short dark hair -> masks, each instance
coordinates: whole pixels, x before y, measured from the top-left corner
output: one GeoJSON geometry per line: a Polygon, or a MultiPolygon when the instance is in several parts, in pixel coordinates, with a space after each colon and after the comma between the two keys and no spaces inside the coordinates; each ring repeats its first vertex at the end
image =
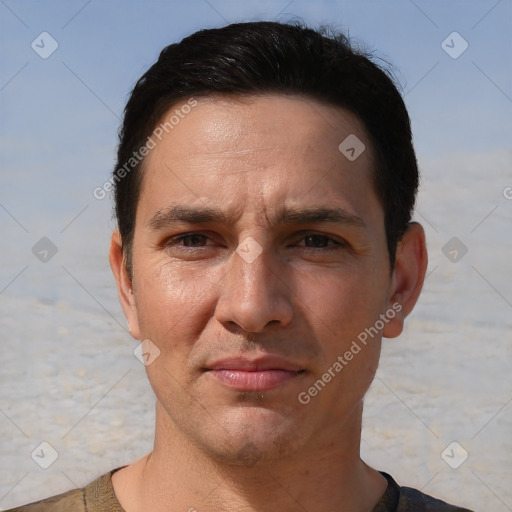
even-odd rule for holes
{"type": "Polygon", "coordinates": [[[326,35],[326,29],[314,30],[299,23],[288,24],[263,21],[231,24],[221,28],[200,30],[182,40],[163,49],[157,61],[137,82],[126,105],[114,173],[115,195],[115,211],[128,270],[132,272],[131,254],[137,206],[142,182],[144,161],[138,153],[169,109],[184,99],[211,95],[254,96],[272,93],[301,96],[349,110],[362,121],[370,138],[376,159],[373,177],[375,191],[383,207],[390,264],[394,269],[396,248],[410,221],[415,202],[419,178],[408,113],[391,73],[372,62],[371,56],[352,47],[344,34],[326,35]],[[126,163],[130,161],[134,165],[127,169],[126,163]],[[139,159],[132,159],[136,152],[139,159]]]}

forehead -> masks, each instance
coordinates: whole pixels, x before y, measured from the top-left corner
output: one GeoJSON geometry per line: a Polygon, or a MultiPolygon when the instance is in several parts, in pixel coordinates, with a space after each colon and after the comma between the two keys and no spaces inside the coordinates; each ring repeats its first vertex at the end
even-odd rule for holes
{"type": "Polygon", "coordinates": [[[164,127],[167,120],[173,119],[146,158],[139,207],[147,199],[154,207],[178,200],[218,206],[234,204],[238,207],[258,204],[261,211],[285,203],[291,206],[306,202],[337,202],[366,197],[366,201],[375,202],[372,176],[373,154],[369,139],[363,124],[356,115],[344,109],[302,97],[273,94],[262,96],[214,96],[199,98],[195,107],[181,110],[186,100],[172,107],[164,116],[159,126],[164,127]]]}
{"type": "MultiPolygon", "coordinates": [[[[368,139],[364,124],[356,115],[346,109],[302,96],[294,95],[268,94],[259,96],[249,95],[214,95],[193,99],[195,107],[190,108],[186,105],[192,101],[179,103],[171,108],[163,117],[157,128],[164,128],[163,138],[169,139],[168,135],[173,135],[175,145],[174,152],[176,156],[191,150],[199,157],[209,147],[225,153],[230,150],[245,143],[248,149],[259,147],[264,150],[263,142],[268,142],[267,149],[281,147],[293,147],[295,151],[302,148],[302,152],[323,152],[328,144],[335,149],[348,135],[356,136],[360,139],[368,139]],[[184,141],[192,131],[195,138],[184,141]],[[324,144],[319,144],[321,138],[324,144]]],[[[366,157],[371,159],[372,152],[367,143],[366,157]]]]}

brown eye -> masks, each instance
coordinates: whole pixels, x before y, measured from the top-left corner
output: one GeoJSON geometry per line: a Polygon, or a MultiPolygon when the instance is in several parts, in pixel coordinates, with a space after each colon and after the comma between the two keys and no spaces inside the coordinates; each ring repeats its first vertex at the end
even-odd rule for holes
{"type": "Polygon", "coordinates": [[[196,248],[203,247],[208,245],[209,238],[205,235],[198,233],[189,233],[177,236],[170,239],[166,242],[166,247],[176,247],[174,248],[185,247],[196,248]]]}
{"type": "Polygon", "coordinates": [[[329,242],[334,242],[333,240],[328,237],[324,235],[312,234],[313,235],[308,235],[304,237],[305,245],[309,247],[319,247],[317,248],[327,247],[329,244],[329,242]]]}
{"type": "Polygon", "coordinates": [[[197,234],[188,234],[190,235],[185,235],[178,238],[178,241],[181,241],[183,246],[194,247],[206,245],[207,237],[203,235],[197,234]]]}

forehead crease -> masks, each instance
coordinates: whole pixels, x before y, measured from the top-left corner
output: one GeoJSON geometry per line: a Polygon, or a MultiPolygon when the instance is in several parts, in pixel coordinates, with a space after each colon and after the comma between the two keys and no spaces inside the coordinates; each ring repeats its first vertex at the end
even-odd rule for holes
{"type": "Polygon", "coordinates": [[[184,161],[189,160],[200,159],[205,157],[210,158],[218,158],[222,159],[229,158],[235,159],[250,156],[256,153],[264,152],[272,150],[281,149],[277,146],[272,146],[270,145],[266,146],[243,148],[238,148],[226,147],[226,149],[219,149],[218,144],[215,144],[216,149],[209,150],[202,146],[190,149],[189,152],[178,156],[175,160],[180,160],[184,161]]]}
{"type": "MultiPolygon", "coordinates": [[[[264,206],[259,212],[260,216],[265,219],[270,225],[310,223],[323,223],[327,222],[348,224],[357,227],[366,227],[364,220],[360,217],[342,208],[323,206],[313,206],[289,207],[282,205],[269,215],[264,206]]],[[[209,223],[216,223],[228,225],[232,224],[237,220],[232,212],[213,207],[205,206],[196,207],[184,204],[176,204],[169,207],[160,209],[148,220],[148,227],[156,230],[175,222],[183,222],[192,224],[209,223]]]]}

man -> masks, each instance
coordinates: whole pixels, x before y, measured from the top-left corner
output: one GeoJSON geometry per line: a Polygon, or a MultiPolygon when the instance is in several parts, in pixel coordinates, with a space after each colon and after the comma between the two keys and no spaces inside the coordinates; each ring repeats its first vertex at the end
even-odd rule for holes
{"type": "Polygon", "coordinates": [[[377,369],[382,337],[398,337],[421,291],[427,265],[425,238],[420,224],[410,222],[419,181],[407,110],[390,77],[367,58],[351,49],[344,37],[330,38],[303,27],[267,22],[228,25],[221,29],[200,31],[164,49],[158,60],[137,83],[127,105],[113,178],[118,229],[112,236],[110,260],[131,334],[141,341],[148,376],[157,399],[154,451],[137,462],[104,475],[84,488],[13,510],[36,511],[302,511],[463,511],[398,483],[389,475],[371,468],[361,460],[359,451],[363,399],[377,369]]]}

